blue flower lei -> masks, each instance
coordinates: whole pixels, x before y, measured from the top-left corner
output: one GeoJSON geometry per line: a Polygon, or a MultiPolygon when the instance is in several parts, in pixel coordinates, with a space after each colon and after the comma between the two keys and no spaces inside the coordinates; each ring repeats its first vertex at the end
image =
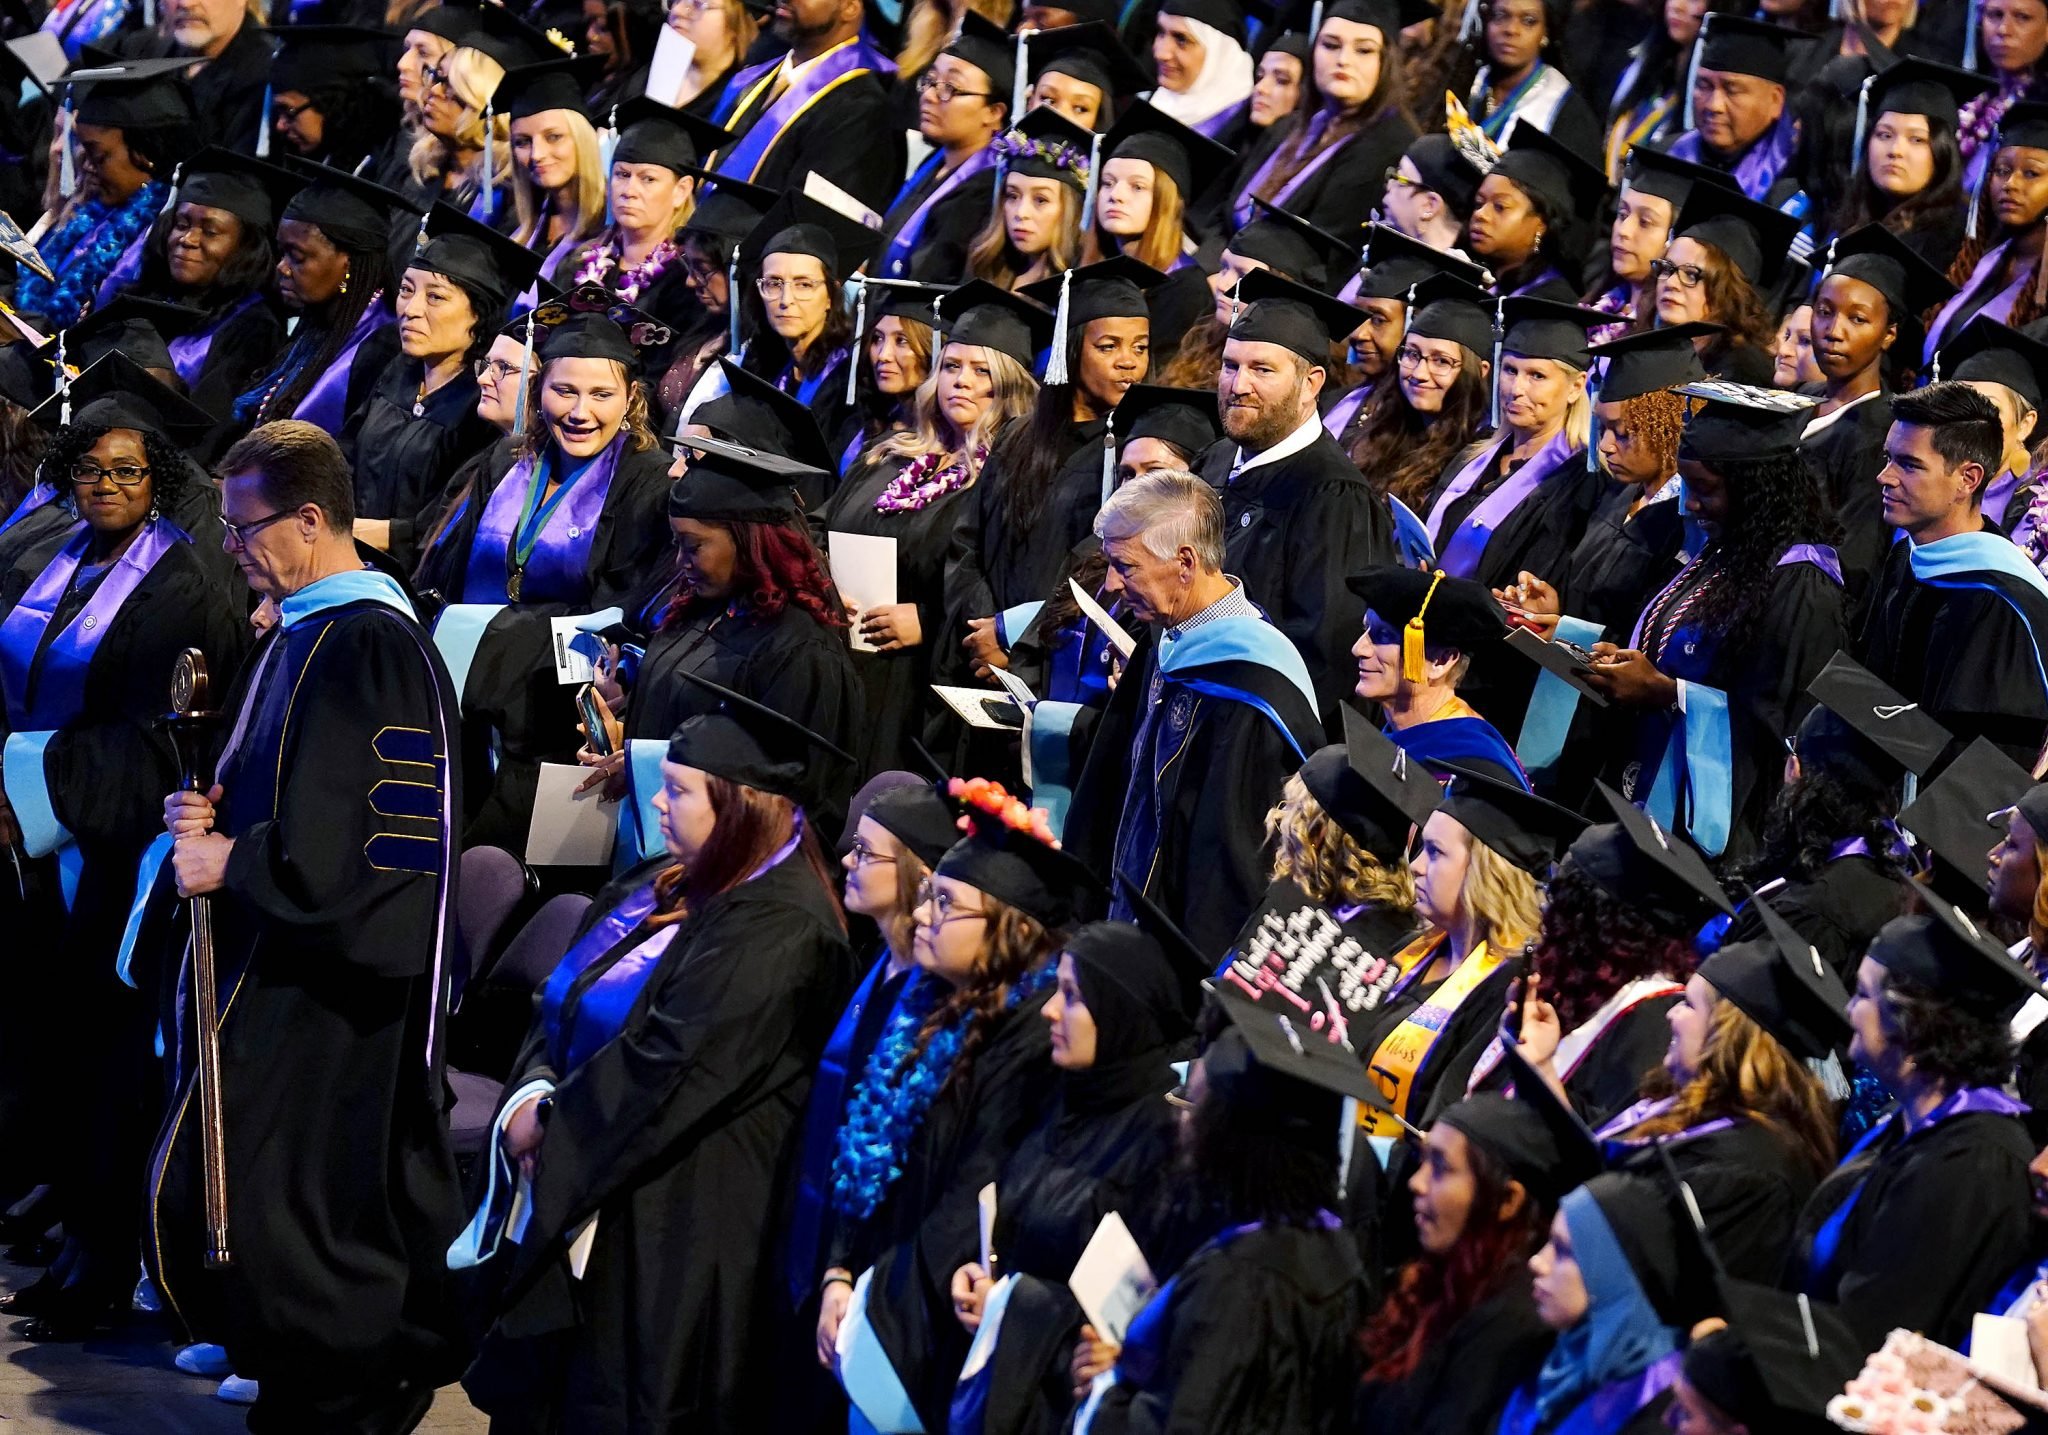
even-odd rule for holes
{"type": "Polygon", "coordinates": [[[40,315],[56,328],[68,328],[82,318],[101,284],[130,245],[154,219],[169,191],[167,184],[151,180],[116,208],[96,199],[81,202],[67,222],[46,239],[40,250],[59,275],[54,284],[25,269],[17,281],[16,306],[26,313],[40,315]]]}
{"type": "MultiPolygon", "coordinates": [[[[905,989],[865,1067],[848,1105],[832,1161],[829,1199],[834,1211],[860,1222],[871,1217],[902,1173],[909,1144],[954,1066],[965,1032],[964,1014],[935,1034],[915,1063],[905,1067],[921,1027],[945,995],[945,986],[919,971],[905,989]]],[[[1045,962],[1013,983],[1005,1005],[1011,1008],[1051,985],[1057,965],[1045,962]]]]}

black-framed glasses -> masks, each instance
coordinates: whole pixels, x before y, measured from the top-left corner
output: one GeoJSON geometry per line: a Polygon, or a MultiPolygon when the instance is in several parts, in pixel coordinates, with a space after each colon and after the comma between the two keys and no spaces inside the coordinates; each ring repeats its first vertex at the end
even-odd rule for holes
{"type": "Polygon", "coordinates": [[[1677,264],[1666,258],[1660,258],[1651,262],[1650,267],[1653,273],[1660,277],[1676,276],[1682,287],[1689,289],[1698,289],[1703,283],[1707,273],[1702,266],[1677,264]]]}
{"type": "Polygon", "coordinates": [[[871,847],[862,839],[856,837],[849,848],[849,853],[856,866],[894,864],[899,860],[893,855],[871,847]]]}
{"type": "Polygon", "coordinates": [[[140,485],[150,474],[151,470],[148,466],[122,465],[111,468],[103,468],[88,462],[81,462],[74,466],[69,479],[74,486],[89,488],[95,486],[103,479],[108,479],[121,488],[132,488],[140,485]]]}
{"type": "Polygon", "coordinates": [[[1461,356],[1438,353],[1426,353],[1412,346],[1403,346],[1396,353],[1397,365],[1411,369],[1426,368],[1439,379],[1447,379],[1462,371],[1462,360],[1461,356]]]}
{"type": "Polygon", "coordinates": [[[920,95],[931,94],[942,104],[950,103],[954,98],[991,98],[990,92],[973,92],[963,90],[933,73],[928,72],[917,81],[917,89],[920,95]]]}
{"type": "Polygon", "coordinates": [[[298,509],[278,511],[259,519],[243,524],[229,522],[223,519],[222,526],[231,546],[238,548],[246,548],[249,537],[264,528],[287,517],[296,516],[298,509]]]}
{"type": "Polygon", "coordinates": [[[965,918],[987,918],[988,914],[984,909],[965,909],[956,907],[955,899],[948,893],[938,890],[931,878],[926,878],[918,888],[918,907],[930,907],[935,919],[929,924],[934,930],[953,920],[965,918]]]}
{"type": "Polygon", "coordinates": [[[271,111],[274,122],[288,124],[296,122],[301,115],[316,108],[315,102],[309,99],[292,106],[281,100],[273,100],[271,111]]]}

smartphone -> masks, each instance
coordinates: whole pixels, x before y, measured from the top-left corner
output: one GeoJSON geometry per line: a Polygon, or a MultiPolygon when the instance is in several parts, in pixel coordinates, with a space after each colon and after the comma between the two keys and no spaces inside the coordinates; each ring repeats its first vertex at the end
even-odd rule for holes
{"type": "Polygon", "coordinates": [[[1024,721],[1024,713],[1017,703],[1007,697],[983,699],[981,705],[986,714],[1004,728],[1021,729],[1024,721]]]}
{"type": "MultiPolygon", "coordinates": [[[[1518,1000],[1508,1010],[1503,1019],[1500,1030],[1503,1041],[1520,1045],[1523,1008],[1523,1001],[1518,1000]]],[[[1513,958],[1507,964],[1510,974],[1510,992],[1520,988],[1522,997],[1526,999],[1526,984],[1529,968],[1528,958],[1524,955],[1513,958]]]]}
{"type": "Polygon", "coordinates": [[[578,691],[577,702],[580,714],[588,736],[588,744],[593,752],[606,757],[614,755],[615,749],[596,694],[592,685],[586,684],[578,691]]]}

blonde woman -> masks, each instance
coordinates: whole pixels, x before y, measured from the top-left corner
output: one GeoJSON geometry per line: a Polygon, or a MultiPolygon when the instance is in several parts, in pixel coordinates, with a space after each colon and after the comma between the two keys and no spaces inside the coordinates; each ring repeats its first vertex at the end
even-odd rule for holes
{"type": "Polygon", "coordinates": [[[716,147],[725,132],[691,115],[642,96],[619,107],[615,118],[622,131],[613,152],[608,180],[609,223],[575,253],[568,268],[577,284],[600,283],[624,301],[664,317],[689,316],[702,307],[688,290],[678,234],[696,208],[695,167],[704,151],[716,147]]]}
{"type": "Polygon", "coordinates": [[[727,83],[751,49],[759,33],[758,21],[742,0],[671,0],[666,12],[666,26],[693,44],[692,56],[679,89],[664,101],[707,122],[712,120],[727,83]]]}
{"type": "Polygon", "coordinates": [[[1081,216],[1088,176],[1091,136],[1047,108],[1035,110],[993,144],[1002,176],[989,218],[968,249],[968,276],[1010,290],[1057,276],[1079,263],[1081,216]]]}
{"type": "Polygon", "coordinates": [[[998,432],[1030,411],[1039,389],[1030,369],[1036,350],[1050,338],[1051,316],[1039,306],[978,281],[956,289],[939,306],[948,339],[912,403],[912,428],[887,435],[871,446],[821,513],[820,528],[831,532],[892,537],[897,547],[897,603],[852,614],[856,629],[855,663],[866,691],[868,708],[859,760],[862,770],[909,766],[928,711],[935,645],[944,631],[946,567],[960,496],[975,484],[998,432]]]}
{"type": "Polygon", "coordinates": [[[606,224],[606,177],[596,131],[588,114],[576,79],[568,68],[544,64],[508,74],[495,97],[495,107],[507,115],[512,163],[513,239],[543,256],[542,277],[552,279],[573,251],[597,234],[606,224]]]}
{"type": "Polygon", "coordinates": [[[512,181],[509,119],[501,111],[493,114],[486,143],[484,112],[505,73],[505,67],[482,50],[459,44],[440,63],[421,70],[421,128],[408,159],[412,182],[408,195],[425,203],[438,201],[487,220],[507,209],[505,189],[512,181]]]}

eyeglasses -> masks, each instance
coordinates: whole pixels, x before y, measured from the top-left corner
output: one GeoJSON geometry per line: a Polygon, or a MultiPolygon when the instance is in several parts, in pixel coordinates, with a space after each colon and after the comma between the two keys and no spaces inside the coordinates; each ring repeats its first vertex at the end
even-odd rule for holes
{"type": "Polygon", "coordinates": [[[82,462],[74,466],[70,477],[72,484],[79,487],[93,487],[103,479],[108,479],[121,488],[134,488],[150,475],[151,469],[146,466],[123,465],[112,468],[102,468],[93,463],[82,462]]]}
{"type": "Polygon", "coordinates": [[[1703,267],[1696,265],[1681,265],[1660,257],[1649,265],[1653,273],[1660,277],[1676,276],[1681,286],[1688,289],[1697,289],[1703,284],[1706,273],[1703,267]]]}
{"type": "Polygon", "coordinates": [[[961,90],[949,82],[928,71],[917,81],[917,89],[920,95],[932,95],[941,104],[949,103],[956,98],[991,98],[990,92],[973,92],[961,90]]]}
{"type": "Polygon", "coordinates": [[[850,846],[849,853],[856,866],[893,864],[899,861],[896,857],[869,847],[864,840],[856,838],[850,846]]]}
{"type": "Polygon", "coordinates": [[[685,255],[682,259],[682,266],[686,276],[700,286],[704,285],[724,272],[723,267],[718,263],[685,255]]]}
{"type": "Polygon", "coordinates": [[[246,548],[249,538],[264,528],[287,517],[296,516],[298,509],[277,511],[260,519],[244,524],[231,523],[223,519],[222,525],[230,546],[236,548],[246,548]]]}
{"type": "Polygon", "coordinates": [[[1397,364],[1404,368],[1413,369],[1426,367],[1431,374],[1439,378],[1451,378],[1462,370],[1462,358],[1458,356],[1432,353],[1427,354],[1411,346],[1403,346],[1396,354],[1397,364]]]}
{"type": "Polygon", "coordinates": [[[286,124],[294,123],[304,113],[317,107],[312,100],[307,100],[293,106],[282,101],[274,101],[272,105],[272,115],[275,122],[286,124]]]}
{"type": "Polygon", "coordinates": [[[500,359],[486,357],[475,360],[472,365],[474,375],[481,381],[494,383],[500,379],[510,377],[517,373],[520,366],[500,359]]]}
{"type": "Polygon", "coordinates": [[[956,909],[954,900],[950,894],[938,890],[928,877],[918,888],[918,907],[931,907],[935,919],[928,926],[936,929],[957,918],[987,918],[988,913],[981,909],[956,909]]]}
{"type": "Polygon", "coordinates": [[[762,277],[755,281],[758,292],[766,300],[778,300],[783,297],[786,290],[790,298],[799,302],[806,302],[814,299],[824,292],[826,286],[821,281],[804,278],[790,280],[762,277]]]}
{"type": "Polygon", "coordinates": [[[722,7],[723,0],[671,0],[668,10],[670,14],[683,13],[700,16],[712,9],[722,7]]]}
{"type": "Polygon", "coordinates": [[[437,89],[447,89],[449,84],[449,71],[443,66],[428,66],[421,70],[421,83],[423,92],[430,92],[437,89]]]}
{"type": "Polygon", "coordinates": [[[1388,185],[1398,185],[1418,189],[1422,188],[1420,181],[1408,177],[1399,172],[1398,165],[1387,167],[1383,175],[1383,182],[1388,185]]]}

